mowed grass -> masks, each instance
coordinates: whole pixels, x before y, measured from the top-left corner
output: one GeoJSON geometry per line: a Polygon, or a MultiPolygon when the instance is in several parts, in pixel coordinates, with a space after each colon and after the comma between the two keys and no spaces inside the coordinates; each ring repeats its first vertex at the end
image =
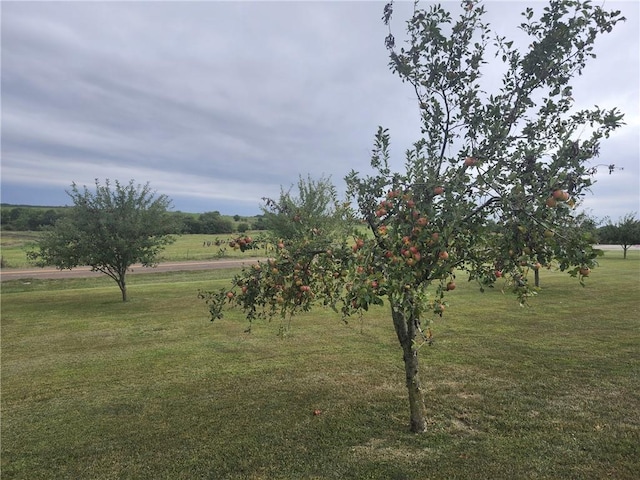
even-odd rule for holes
{"type": "Polygon", "coordinates": [[[205,305],[196,298],[198,289],[225,285],[234,271],[190,272],[130,276],[130,302],[122,304],[116,286],[106,278],[56,281],[8,282],[2,283],[2,479],[559,479],[636,479],[640,470],[640,257],[636,252],[624,261],[621,252],[608,252],[583,289],[565,274],[544,271],[541,276],[543,289],[526,309],[497,289],[482,294],[459,278],[445,315],[432,323],[436,343],[421,348],[421,367],[430,419],[428,432],[419,436],[408,432],[408,411],[401,354],[386,307],[345,324],[333,313],[320,309],[293,319],[290,336],[277,337],[279,321],[255,324],[251,333],[244,333],[247,323],[236,310],[220,321],[209,323],[205,305]]]}

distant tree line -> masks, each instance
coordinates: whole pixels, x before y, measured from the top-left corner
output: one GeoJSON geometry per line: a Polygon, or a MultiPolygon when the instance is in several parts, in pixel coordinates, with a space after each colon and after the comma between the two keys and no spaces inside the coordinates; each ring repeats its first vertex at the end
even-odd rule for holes
{"type": "Polygon", "coordinates": [[[66,207],[46,207],[14,206],[7,206],[3,205],[0,209],[0,223],[2,230],[19,231],[40,231],[46,227],[53,226],[57,220],[63,217],[66,207]]]}
{"type": "MultiPolygon", "coordinates": [[[[171,234],[227,234],[235,232],[242,233],[249,230],[261,230],[265,229],[263,216],[259,215],[251,217],[242,217],[238,215],[230,216],[222,215],[218,210],[199,214],[194,214],[182,212],[170,212],[174,224],[171,234]]],[[[9,231],[41,231],[51,227],[68,213],[70,207],[47,207],[2,205],[0,209],[0,225],[2,230],[9,231]]]]}
{"type": "MultiPolygon", "coordinates": [[[[266,230],[264,215],[259,215],[248,217],[223,215],[218,211],[214,211],[197,214],[178,211],[169,213],[174,222],[171,234],[228,234],[236,232],[243,233],[249,230],[266,230]]],[[[616,222],[606,219],[607,223],[599,228],[598,221],[584,214],[578,215],[578,226],[591,242],[597,244],[615,244],[624,246],[625,256],[629,246],[640,244],[640,224],[635,213],[630,213],[616,222]]],[[[0,225],[2,230],[9,231],[41,231],[52,226],[68,212],[69,207],[54,207],[20,206],[3,204],[0,208],[0,225]]],[[[488,220],[488,229],[498,234],[502,227],[493,220],[488,220]]]]}
{"type": "Polygon", "coordinates": [[[264,221],[261,215],[245,218],[236,215],[232,217],[226,216],[217,211],[213,211],[200,214],[193,214],[181,212],[174,212],[172,215],[174,216],[176,225],[175,229],[177,234],[226,234],[236,232],[245,232],[248,230],[265,230],[264,221]]]}

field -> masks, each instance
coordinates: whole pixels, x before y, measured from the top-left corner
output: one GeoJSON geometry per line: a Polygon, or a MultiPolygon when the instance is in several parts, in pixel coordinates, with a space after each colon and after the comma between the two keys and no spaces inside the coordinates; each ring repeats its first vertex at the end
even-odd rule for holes
{"type": "Polygon", "coordinates": [[[122,304],[116,285],[106,278],[2,283],[2,479],[309,479],[636,479],[640,466],[640,252],[623,261],[621,252],[608,252],[583,288],[566,274],[544,271],[541,276],[542,290],[525,309],[498,289],[481,294],[473,285],[459,281],[444,317],[433,321],[434,345],[421,348],[422,373],[430,419],[428,433],[416,436],[408,432],[408,412],[400,350],[385,307],[345,324],[333,313],[320,309],[293,319],[290,336],[277,336],[279,322],[257,324],[246,334],[246,321],[235,310],[216,323],[209,323],[205,305],[196,298],[198,290],[226,284],[234,271],[189,272],[130,276],[130,302],[122,304]]]}
{"type": "Polygon", "coordinates": [[[1,231],[0,242],[2,261],[2,267],[15,268],[22,268],[29,266],[27,259],[26,253],[34,245],[40,234],[37,232],[19,232],[1,231]]]}
{"type": "MultiPolygon", "coordinates": [[[[228,247],[228,241],[240,234],[222,234],[218,235],[200,234],[191,234],[189,235],[176,235],[174,243],[166,247],[159,260],[164,261],[177,261],[206,260],[220,258],[260,256],[264,255],[264,249],[258,249],[242,251],[228,247]]],[[[39,232],[17,232],[5,231],[0,238],[0,245],[2,249],[3,266],[9,268],[25,268],[30,266],[27,259],[26,252],[34,248],[39,232]]],[[[248,236],[257,237],[260,232],[247,232],[248,236]]]]}

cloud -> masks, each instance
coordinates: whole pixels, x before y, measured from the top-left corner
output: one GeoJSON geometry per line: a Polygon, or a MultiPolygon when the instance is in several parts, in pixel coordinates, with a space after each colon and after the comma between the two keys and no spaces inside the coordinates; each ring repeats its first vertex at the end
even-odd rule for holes
{"type": "MultiPolygon", "coordinates": [[[[383,3],[366,2],[2,2],[2,201],[10,203],[59,204],[71,182],[92,185],[95,177],[150,182],[154,189],[173,198],[176,209],[199,212],[213,210],[242,214],[257,213],[263,196],[276,196],[281,187],[295,184],[300,175],[330,176],[339,187],[349,170],[367,170],[376,126],[390,127],[394,167],[402,168],[404,150],[419,138],[418,110],[410,88],[390,73],[383,40],[388,32],[380,20],[383,3]]],[[[622,9],[630,20],[603,38],[597,51],[599,57],[576,82],[576,100],[580,105],[625,106],[628,126],[603,145],[601,161],[625,166],[624,188],[610,188],[608,175],[592,206],[600,216],[637,209],[638,183],[630,180],[637,171],[638,153],[638,4],[609,2],[606,7],[622,9]]],[[[486,3],[490,22],[508,34],[519,19],[517,3],[486,3]]],[[[394,27],[398,31],[412,10],[411,2],[397,2],[394,27]]]]}

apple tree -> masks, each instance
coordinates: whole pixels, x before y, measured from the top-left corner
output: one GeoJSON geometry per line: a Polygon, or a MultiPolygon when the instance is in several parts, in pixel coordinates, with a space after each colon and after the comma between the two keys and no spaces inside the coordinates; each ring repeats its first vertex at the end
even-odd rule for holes
{"type": "Polygon", "coordinates": [[[384,303],[390,307],[392,322],[403,353],[412,432],[420,432],[426,429],[426,414],[419,372],[418,345],[429,340],[428,319],[445,312],[447,294],[455,288],[456,277],[465,274],[483,289],[499,281],[524,304],[536,291],[529,279],[531,271],[550,264],[583,280],[597,262],[590,244],[573,230],[575,207],[591,186],[594,170],[588,162],[599,154],[599,142],[622,124],[622,114],[616,109],[575,109],[571,80],[584,70],[598,35],[610,31],[623,17],[586,2],[565,0],[551,2],[538,14],[526,7],[519,28],[529,39],[523,46],[492,31],[484,19],[485,6],[464,0],[456,16],[439,5],[416,9],[406,24],[407,44],[397,49],[391,27],[393,4],[385,5],[383,20],[390,30],[385,42],[390,54],[390,68],[415,95],[423,136],[406,150],[403,171],[392,169],[390,132],[380,126],[376,136],[368,175],[352,171],[346,178],[347,191],[368,231],[344,229],[352,237],[349,246],[341,236],[330,237],[320,230],[317,245],[305,228],[312,227],[311,220],[294,214],[282,201],[274,203],[276,217],[291,229],[298,221],[301,230],[285,233],[274,258],[241,272],[228,292],[211,292],[207,297],[213,319],[221,316],[226,301],[240,305],[252,319],[257,315],[290,314],[313,303],[327,304],[347,316],[384,303]],[[485,82],[483,74],[500,72],[500,80],[485,82]],[[498,224],[499,232],[489,226],[498,224]]]}
{"type": "Polygon", "coordinates": [[[124,185],[116,181],[113,185],[107,180],[103,185],[96,179],[94,193],[85,186],[82,190],[74,183],[68,193],[74,204],[65,215],[57,221],[51,229],[45,231],[37,243],[36,249],[28,253],[29,258],[40,266],[53,265],[60,269],[70,269],[82,265],[88,265],[95,271],[104,273],[115,281],[120,289],[123,301],[127,301],[126,273],[133,264],[140,263],[144,266],[153,266],[157,261],[157,256],[167,244],[173,243],[174,238],[168,234],[174,230],[174,222],[168,211],[171,201],[166,195],[157,196],[148,184],[135,186],[133,180],[124,185]]]}
{"type": "Polygon", "coordinates": [[[281,334],[287,334],[292,316],[301,311],[307,311],[319,300],[337,310],[349,266],[351,248],[349,242],[358,226],[349,203],[340,201],[334,186],[327,177],[317,180],[301,178],[298,183],[298,194],[294,195],[290,190],[282,190],[278,199],[264,198],[263,221],[267,232],[263,241],[273,246],[273,258],[243,268],[241,273],[234,278],[232,288],[211,292],[200,292],[199,296],[207,301],[213,320],[222,317],[224,304],[229,301],[243,308],[250,322],[258,318],[272,318],[278,316],[282,319],[281,334]]]}

